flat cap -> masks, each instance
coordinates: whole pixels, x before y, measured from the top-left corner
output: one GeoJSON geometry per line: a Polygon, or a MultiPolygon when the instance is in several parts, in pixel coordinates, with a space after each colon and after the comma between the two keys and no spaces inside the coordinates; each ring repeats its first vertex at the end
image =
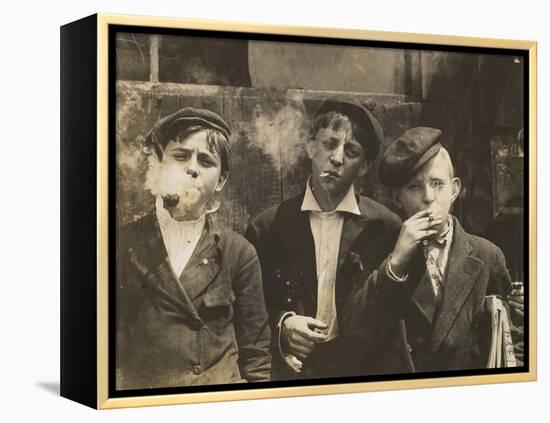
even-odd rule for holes
{"type": "Polygon", "coordinates": [[[396,139],[390,143],[381,158],[378,171],[379,179],[383,184],[389,187],[400,187],[407,183],[413,176],[416,170],[437,154],[441,148],[440,139],[443,132],[439,129],[427,127],[417,127],[408,130],[396,139]]]}
{"type": "Polygon", "coordinates": [[[366,158],[372,159],[376,158],[380,145],[383,141],[383,131],[378,121],[355,97],[342,95],[335,95],[327,98],[322,102],[315,113],[315,117],[334,111],[342,114],[348,117],[356,126],[358,130],[355,137],[362,146],[366,154],[366,158]]]}
{"type": "Polygon", "coordinates": [[[187,128],[194,126],[199,126],[218,130],[229,140],[231,132],[229,127],[221,116],[209,110],[203,109],[198,109],[191,107],[186,107],[160,119],[153,127],[146,137],[145,144],[157,144],[164,148],[169,141],[187,128]]]}

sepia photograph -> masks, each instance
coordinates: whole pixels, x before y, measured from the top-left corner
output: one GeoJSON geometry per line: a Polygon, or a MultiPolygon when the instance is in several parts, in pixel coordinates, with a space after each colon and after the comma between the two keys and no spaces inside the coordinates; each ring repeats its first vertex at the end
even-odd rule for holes
{"type": "Polygon", "coordinates": [[[109,263],[109,393],[111,397],[340,384],[529,372],[528,314],[529,270],[529,166],[528,51],[395,42],[144,27],[111,26],[109,31],[110,177],[113,181],[109,215],[111,255],[109,263]]]}

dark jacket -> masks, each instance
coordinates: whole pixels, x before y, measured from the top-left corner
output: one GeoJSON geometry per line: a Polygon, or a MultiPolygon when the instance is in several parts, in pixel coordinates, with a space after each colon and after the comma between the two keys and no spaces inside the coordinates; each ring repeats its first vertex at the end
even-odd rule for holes
{"type": "Polygon", "coordinates": [[[456,218],[454,218],[454,232],[442,285],[443,293],[440,302],[436,301],[426,267],[424,256],[420,248],[410,265],[406,282],[399,283],[388,277],[386,269],[386,260],[371,276],[364,287],[356,294],[350,323],[351,333],[362,347],[356,350],[362,359],[366,374],[406,373],[486,368],[491,332],[489,316],[485,308],[485,296],[496,295],[505,299],[511,289],[511,283],[502,251],[488,240],[466,233],[456,218]]]}
{"type": "MultiPolygon", "coordinates": [[[[299,374],[294,373],[284,362],[279,352],[277,324],[284,313],[292,311],[300,315],[316,317],[318,284],[317,286],[315,247],[309,219],[309,213],[300,210],[304,195],[301,194],[263,212],[252,221],[246,233],[247,239],[256,247],[262,268],[265,296],[272,329],[272,354],[273,358],[272,379],[279,380],[298,378],[321,378],[356,374],[345,358],[350,349],[342,335],[332,341],[316,345],[312,354],[304,363],[303,371],[299,374]]],[[[392,240],[401,223],[399,218],[382,205],[369,198],[356,196],[361,215],[346,214],[341,235],[336,282],[336,305],[339,327],[343,327],[348,316],[348,308],[359,285],[381,263],[390,247],[387,240],[392,240]]]]}
{"type": "Polygon", "coordinates": [[[117,240],[116,341],[116,389],[132,389],[263,381],[269,380],[270,366],[269,342],[270,333],[264,301],[259,263],[253,247],[240,235],[217,224],[208,216],[203,232],[189,261],[178,280],[172,271],[155,213],[123,227],[117,240]]]}

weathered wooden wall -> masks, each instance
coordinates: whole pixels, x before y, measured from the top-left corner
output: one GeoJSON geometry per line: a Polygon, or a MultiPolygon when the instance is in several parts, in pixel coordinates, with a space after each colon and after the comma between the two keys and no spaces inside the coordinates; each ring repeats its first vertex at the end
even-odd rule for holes
{"type": "MultiPolygon", "coordinates": [[[[463,191],[453,210],[468,231],[489,238],[504,250],[513,278],[523,279],[523,244],[523,212],[495,215],[495,185],[490,142],[494,137],[513,141],[523,126],[523,63],[521,58],[495,55],[371,48],[325,46],[295,43],[278,43],[193,37],[158,36],[122,33],[117,38],[117,207],[118,225],[140,217],[153,203],[143,188],[145,166],[140,141],[158,118],[187,105],[209,108],[223,115],[233,128],[231,175],[223,194],[219,217],[236,230],[243,231],[250,218],[275,203],[300,192],[309,173],[309,164],[304,154],[303,143],[312,114],[320,99],[335,92],[353,92],[379,119],[385,131],[387,142],[408,128],[418,125],[433,126],[442,129],[445,135],[444,144],[450,152],[458,175],[463,183],[463,191]]],[[[374,168],[358,185],[360,191],[392,207],[388,193],[376,180],[374,168]]]]}
{"type": "MultiPolygon", "coordinates": [[[[317,91],[291,90],[273,90],[192,85],[164,83],[160,84],[120,81],[117,85],[117,209],[118,223],[123,224],[140,217],[152,207],[152,198],[144,189],[146,166],[145,156],[142,152],[143,138],[158,118],[186,106],[207,108],[224,116],[232,130],[232,156],[229,181],[222,192],[219,216],[226,224],[241,232],[245,229],[249,219],[270,206],[297,194],[303,190],[310,171],[310,165],[305,154],[304,146],[311,118],[320,101],[329,94],[317,91]]],[[[419,104],[408,102],[400,95],[355,95],[373,112],[385,129],[386,139],[391,140],[407,128],[416,124],[420,114],[419,104]]],[[[374,170],[357,184],[359,190],[383,201],[388,197],[385,189],[376,182],[376,174],[374,170]]]]}

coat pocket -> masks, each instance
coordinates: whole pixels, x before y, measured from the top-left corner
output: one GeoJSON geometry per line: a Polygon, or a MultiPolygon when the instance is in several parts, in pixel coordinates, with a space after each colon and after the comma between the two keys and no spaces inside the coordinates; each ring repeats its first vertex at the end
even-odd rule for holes
{"type": "Polygon", "coordinates": [[[199,313],[206,326],[213,332],[221,336],[227,330],[232,323],[234,311],[233,308],[233,304],[235,300],[235,295],[229,284],[224,284],[217,287],[212,288],[204,294],[202,305],[199,313]]]}
{"type": "Polygon", "coordinates": [[[229,285],[224,284],[217,287],[211,289],[206,292],[203,299],[203,304],[208,308],[220,306],[228,306],[232,304],[235,300],[235,295],[233,291],[229,285]]]}

